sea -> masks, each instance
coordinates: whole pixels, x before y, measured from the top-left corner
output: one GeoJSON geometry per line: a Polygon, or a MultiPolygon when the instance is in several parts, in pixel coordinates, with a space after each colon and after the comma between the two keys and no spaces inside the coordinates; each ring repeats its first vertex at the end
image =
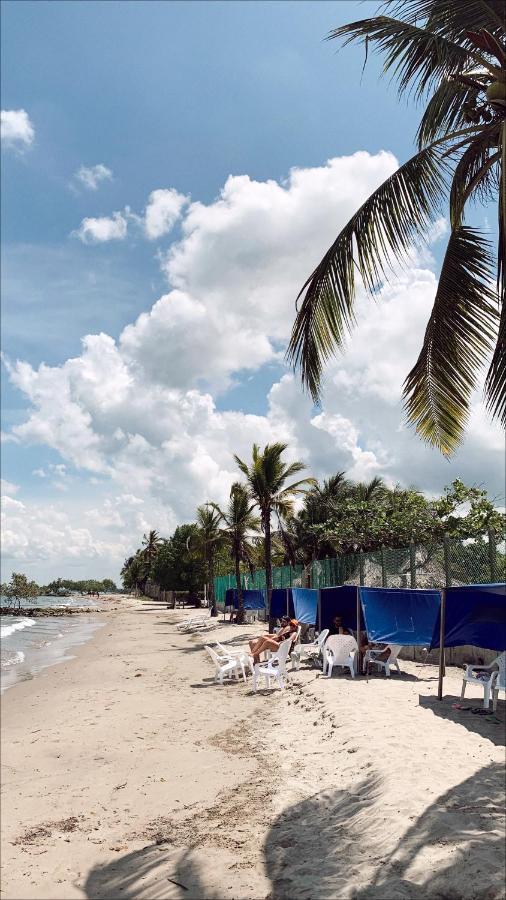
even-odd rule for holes
{"type": "MultiPolygon", "coordinates": [[[[5,615],[0,617],[0,689],[2,693],[19,682],[32,679],[48,667],[71,659],[75,648],[89,640],[98,629],[105,624],[101,616],[86,613],[46,617],[30,616],[29,609],[25,608],[20,615],[5,615]]],[[[60,608],[71,607],[82,607],[96,609],[110,607],[110,603],[78,595],[63,598],[39,596],[33,600],[32,606],[60,608]]]]}

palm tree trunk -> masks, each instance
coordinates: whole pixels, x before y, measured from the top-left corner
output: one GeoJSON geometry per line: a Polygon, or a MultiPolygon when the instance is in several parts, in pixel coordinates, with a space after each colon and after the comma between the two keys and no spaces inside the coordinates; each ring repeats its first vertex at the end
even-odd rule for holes
{"type": "Polygon", "coordinates": [[[242,590],[240,568],[239,559],[239,555],[235,554],[235,569],[238,605],[236,620],[237,624],[243,624],[244,620],[244,599],[242,590]]]}
{"type": "Polygon", "coordinates": [[[264,516],[264,546],[265,566],[266,578],[267,600],[267,612],[269,633],[273,633],[275,621],[271,616],[272,596],[272,575],[271,542],[270,508],[264,516]]]}
{"type": "Polygon", "coordinates": [[[209,569],[208,598],[208,602],[210,609],[210,617],[217,617],[218,613],[216,606],[214,583],[214,551],[212,547],[209,554],[209,569]]]}

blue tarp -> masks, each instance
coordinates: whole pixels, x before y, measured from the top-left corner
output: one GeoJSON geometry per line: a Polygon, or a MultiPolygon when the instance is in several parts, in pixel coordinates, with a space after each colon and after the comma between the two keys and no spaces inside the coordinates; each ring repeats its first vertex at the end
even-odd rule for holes
{"type": "MultiPolygon", "coordinates": [[[[260,590],[248,590],[243,590],[244,606],[245,609],[252,610],[265,609],[265,604],[264,591],[260,590]]],[[[225,606],[238,608],[237,589],[227,589],[225,599],[225,606]]]]}
{"type": "Polygon", "coordinates": [[[360,593],[367,634],[370,641],[392,644],[415,646],[430,646],[440,606],[440,590],[429,590],[374,588],[360,587],[360,593]]]}
{"type": "Polygon", "coordinates": [[[278,619],[285,615],[289,615],[291,618],[295,617],[292,593],[292,589],[277,588],[279,589],[273,589],[271,601],[271,616],[278,619]]]}
{"type": "MultiPolygon", "coordinates": [[[[325,588],[320,591],[320,602],[321,606],[320,619],[321,630],[331,627],[332,621],[335,616],[340,616],[344,627],[351,631],[356,632],[356,609],[357,587],[353,585],[341,585],[343,586],[325,588]]],[[[365,630],[365,625],[361,606],[360,609],[361,618],[360,627],[361,630],[365,630]]]]}
{"type": "Polygon", "coordinates": [[[316,624],[317,620],[317,605],[318,591],[314,589],[296,588],[292,588],[292,594],[295,614],[295,618],[302,624],[316,624]]]}
{"type": "MultiPolygon", "coordinates": [[[[445,646],[450,647],[468,645],[503,652],[506,648],[506,583],[470,585],[446,589],[445,646]]],[[[438,613],[433,633],[431,648],[439,647],[440,617],[438,613]]]]}

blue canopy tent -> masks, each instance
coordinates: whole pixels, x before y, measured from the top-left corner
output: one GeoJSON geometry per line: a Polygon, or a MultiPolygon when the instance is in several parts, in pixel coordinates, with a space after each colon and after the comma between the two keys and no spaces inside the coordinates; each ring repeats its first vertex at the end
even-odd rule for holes
{"type": "MultiPolygon", "coordinates": [[[[330,627],[335,616],[340,616],[344,627],[351,631],[356,631],[357,625],[357,586],[351,585],[341,585],[341,586],[325,588],[320,590],[320,612],[319,629],[323,630],[330,627]]],[[[365,624],[361,604],[359,604],[358,612],[360,619],[359,630],[365,630],[365,624]]]]}
{"type": "Polygon", "coordinates": [[[440,648],[438,699],[442,700],[444,668],[444,646],[462,646],[467,644],[503,652],[506,648],[506,583],[494,583],[460,586],[443,590],[439,617],[436,621],[431,646],[440,648]]]}
{"type": "MultiPolygon", "coordinates": [[[[506,583],[461,586],[446,589],[444,640],[444,647],[470,645],[503,652],[506,648],[506,583]]],[[[432,636],[431,649],[440,647],[441,616],[438,614],[432,636]]]]}
{"type": "Polygon", "coordinates": [[[429,646],[432,640],[436,620],[439,612],[441,597],[439,590],[371,588],[360,587],[360,595],[366,630],[369,640],[380,643],[414,646],[429,646]]]}
{"type": "MultiPolygon", "coordinates": [[[[248,590],[243,590],[244,608],[247,610],[258,610],[265,609],[265,600],[264,591],[260,590],[248,590]]],[[[238,608],[238,604],[237,589],[230,588],[226,590],[225,602],[225,606],[238,608]]]]}
{"type": "Polygon", "coordinates": [[[293,605],[292,590],[289,588],[277,588],[272,590],[271,607],[271,617],[279,619],[283,616],[287,615],[293,618],[295,617],[294,604],[293,605]]]}
{"type": "Polygon", "coordinates": [[[318,593],[317,589],[295,588],[291,588],[294,606],[295,618],[302,624],[306,624],[315,625],[317,621],[318,593]]]}

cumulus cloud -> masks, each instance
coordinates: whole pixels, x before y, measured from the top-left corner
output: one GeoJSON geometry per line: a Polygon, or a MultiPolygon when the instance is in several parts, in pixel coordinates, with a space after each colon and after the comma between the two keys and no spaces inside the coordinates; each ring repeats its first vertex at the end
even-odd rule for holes
{"type": "Polygon", "coordinates": [[[72,234],[86,244],[104,243],[113,240],[122,240],[126,238],[128,226],[128,208],[123,212],[114,212],[111,217],[97,217],[99,218],[88,217],[83,219],[79,228],[72,234]]]}
{"type": "Polygon", "coordinates": [[[33,142],[35,135],[34,129],[27,112],[22,108],[17,110],[1,110],[0,115],[0,124],[1,142],[6,147],[18,149],[22,149],[30,146],[33,142]]]}
{"type": "MultiPolygon", "coordinates": [[[[89,551],[92,559],[96,542],[107,547],[116,529],[114,563],[119,568],[121,554],[132,552],[144,530],[155,527],[166,535],[177,522],[192,519],[196,506],[209,498],[223,503],[237,473],[232,453],[248,458],[253,442],[287,441],[291,459],[302,459],[318,478],[342,469],[359,480],[382,474],[390,483],[415,484],[427,491],[438,491],[458,475],[470,483],[485,481],[494,494],[502,480],[503,445],[498,428],[488,420],[476,394],[467,442],[451,463],[426,446],[402,423],[401,384],[416,358],[435,294],[436,278],[426,259],[414,252],[406,269],[385,286],[375,303],[360,292],[357,303],[357,325],[345,352],[329,362],[322,407],[316,411],[294,375],[278,368],[262,415],[217,407],[217,396],[246,371],[255,372],[267,363],[280,363],[294,317],[294,298],[305,277],[356,207],[398,165],[392,155],[359,153],[312,169],[294,169],[285,182],[256,182],[245,176],[229,178],[214,203],[189,203],[182,221],[182,236],[161,259],[169,289],[151,308],[123,330],[117,341],[104,333],[85,336],[80,354],[58,366],[8,363],[10,379],[31,405],[27,419],[10,431],[15,441],[47,445],[60,453],[63,463],[89,482],[90,498],[80,517],[92,537],[89,551]]],[[[16,523],[29,514],[17,508],[16,523]]],[[[441,223],[433,238],[445,230],[441,223]]]]}
{"type": "Polygon", "coordinates": [[[144,223],[145,233],[150,240],[158,239],[169,232],[180,217],[182,209],[188,201],[188,198],[173,189],[159,189],[151,192],[145,212],[144,223]]]}
{"type": "Polygon", "coordinates": [[[2,496],[8,496],[13,497],[18,491],[20,486],[1,478],[0,481],[0,492],[2,496]]]}
{"type": "Polygon", "coordinates": [[[76,180],[80,182],[84,187],[95,192],[102,181],[112,180],[113,175],[112,170],[100,162],[94,166],[90,167],[81,166],[74,176],[76,180]]]}

